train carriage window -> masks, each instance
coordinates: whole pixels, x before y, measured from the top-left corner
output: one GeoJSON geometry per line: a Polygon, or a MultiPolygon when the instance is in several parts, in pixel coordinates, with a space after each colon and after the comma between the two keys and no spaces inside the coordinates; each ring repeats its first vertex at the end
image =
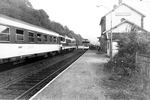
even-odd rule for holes
{"type": "Polygon", "coordinates": [[[55,37],[57,38],[57,43],[60,43],[60,38],[59,37],[55,37]]]}
{"type": "Polygon", "coordinates": [[[23,41],[24,39],[24,31],[20,29],[16,29],[16,40],[19,41],[23,41]]]}
{"type": "Polygon", "coordinates": [[[53,42],[56,43],[57,43],[57,38],[55,37],[53,37],[53,42]]]}
{"type": "Polygon", "coordinates": [[[35,41],[34,34],[33,32],[28,32],[29,42],[34,42],[35,41]]]}
{"type": "Polygon", "coordinates": [[[40,42],[42,41],[42,35],[41,34],[37,34],[37,41],[40,42]]]}
{"type": "Polygon", "coordinates": [[[51,36],[49,36],[49,41],[52,42],[53,42],[53,37],[51,36]]]}
{"type": "Polygon", "coordinates": [[[6,26],[0,25],[0,41],[10,41],[10,28],[6,26]]]}
{"type": "Polygon", "coordinates": [[[66,43],[71,43],[71,40],[67,39],[69,41],[66,43]]]}
{"type": "Polygon", "coordinates": [[[66,40],[64,39],[66,38],[60,37],[60,41],[64,41],[63,42],[66,40]]]}
{"type": "Polygon", "coordinates": [[[72,43],[76,43],[75,39],[74,41],[73,39],[72,43]]]}
{"type": "Polygon", "coordinates": [[[67,44],[71,43],[71,40],[67,39],[66,38],[66,42],[67,44]]]}
{"type": "Polygon", "coordinates": [[[47,42],[48,40],[48,36],[46,35],[44,35],[44,42],[47,42]]]}

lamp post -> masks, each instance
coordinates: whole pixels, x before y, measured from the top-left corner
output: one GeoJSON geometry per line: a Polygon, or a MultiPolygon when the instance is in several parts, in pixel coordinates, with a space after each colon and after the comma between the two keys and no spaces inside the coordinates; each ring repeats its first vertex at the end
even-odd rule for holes
{"type": "Polygon", "coordinates": [[[112,55],[113,57],[112,52],[112,12],[111,15],[111,24],[110,37],[110,57],[112,60],[112,55]]]}

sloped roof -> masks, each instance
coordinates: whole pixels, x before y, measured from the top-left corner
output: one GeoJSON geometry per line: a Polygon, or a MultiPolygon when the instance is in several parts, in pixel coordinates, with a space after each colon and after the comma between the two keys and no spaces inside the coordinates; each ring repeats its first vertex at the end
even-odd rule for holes
{"type": "Polygon", "coordinates": [[[124,3],[121,5],[125,5],[126,6],[137,13],[144,17],[145,17],[145,15],[135,9],[128,5],[124,3]]]}
{"type": "Polygon", "coordinates": [[[135,9],[128,5],[124,3],[121,4],[115,8],[114,8],[106,14],[103,16],[106,16],[110,13],[117,9],[121,6],[123,5],[127,7],[137,13],[144,17],[145,17],[145,15],[135,9]]]}
{"type": "Polygon", "coordinates": [[[105,19],[106,21],[106,16],[103,16],[100,21],[100,26],[102,24],[105,19]]]}
{"type": "MultiPolygon", "coordinates": [[[[142,32],[142,34],[140,33],[137,35],[143,35],[143,33],[145,37],[143,37],[149,40],[150,40],[150,32],[149,32],[141,27],[127,20],[124,20],[124,21],[115,26],[109,30],[104,32],[103,33],[104,35],[105,33],[108,39],[110,39],[110,35],[108,34],[106,34],[106,33],[110,32],[115,29],[116,29],[120,26],[127,23],[131,25],[133,25],[139,29],[137,30],[141,30],[142,32]]],[[[127,35],[124,33],[130,33],[128,32],[113,32],[112,39],[115,40],[119,38],[121,35],[121,37],[127,35]]],[[[131,30],[131,32],[132,32],[132,31],[131,30]]],[[[142,36],[140,36],[140,37],[141,37],[142,36]]]]}
{"type": "Polygon", "coordinates": [[[121,6],[123,5],[127,7],[137,13],[143,17],[145,17],[145,15],[140,12],[136,10],[130,6],[124,3],[121,3],[120,5],[115,8],[114,8],[103,16],[102,18],[101,16],[100,24],[98,25],[101,25],[102,21],[104,18],[106,16],[112,12],[117,9],[121,6]]]}
{"type": "Polygon", "coordinates": [[[137,25],[136,24],[125,19],[125,20],[120,23],[117,25],[113,27],[109,30],[103,32],[103,34],[108,33],[106,32],[112,31],[112,30],[117,28],[125,23],[128,23],[135,26],[139,29],[143,31],[148,32],[148,31],[137,25]]]}

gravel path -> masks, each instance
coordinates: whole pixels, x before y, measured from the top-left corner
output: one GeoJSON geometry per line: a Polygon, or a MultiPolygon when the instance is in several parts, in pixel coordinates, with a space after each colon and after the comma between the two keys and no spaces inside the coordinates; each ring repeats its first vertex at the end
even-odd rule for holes
{"type": "Polygon", "coordinates": [[[94,51],[89,50],[73,64],[71,66],[68,70],[51,83],[51,84],[36,96],[37,97],[31,98],[34,100],[106,100],[106,99],[103,92],[104,92],[102,88],[101,87],[101,80],[103,77],[103,73],[102,68],[103,70],[103,64],[107,62],[108,58],[107,59],[104,55],[98,54],[94,51]]]}

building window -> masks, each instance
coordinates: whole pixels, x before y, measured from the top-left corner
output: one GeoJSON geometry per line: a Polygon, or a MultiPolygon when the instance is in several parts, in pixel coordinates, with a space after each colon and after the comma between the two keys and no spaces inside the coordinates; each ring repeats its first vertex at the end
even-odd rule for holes
{"type": "Polygon", "coordinates": [[[16,40],[19,41],[23,41],[24,39],[24,31],[20,29],[16,29],[16,40]]]}
{"type": "Polygon", "coordinates": [[[0,25],[0,41],[10,41],[10,28],[6,26],[0,25]]]}
{"type": "Polygon", "coordinates": [[[37,34],[37,41],[40,42],[42,41],[42,35],[41,34],[37,34]]]}
{"type": "Polygon", "coordinates": [[[34,42],[35,41],[34,34],[33,32],[28,32],[29,42],[34,42]]]}

